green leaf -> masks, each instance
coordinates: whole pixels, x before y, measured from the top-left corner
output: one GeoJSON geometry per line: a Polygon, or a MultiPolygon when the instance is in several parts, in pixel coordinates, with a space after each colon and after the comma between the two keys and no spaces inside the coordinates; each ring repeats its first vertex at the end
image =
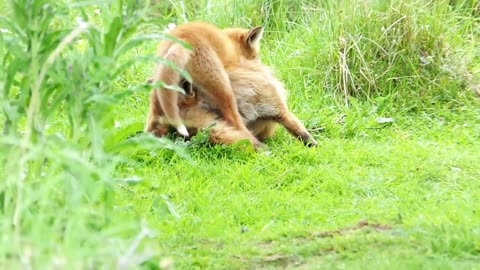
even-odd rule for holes
{"type": "Polygon", "coordinates": [[[165,83],[160,81],[152,84],[152,87],[156,89],[160,88],[164,88],[165,89],[179,92],[183,94],[186,94],[183,88],[182,88],[177,85],[171,85],[165,84],[165,83]]]}
{"type": "Polygon", "coordinates": [[[179,44],[185,48],[189,50],[192,50],[193,48],[191,45],[186,42],[171,35],[170,35],[163,33],[160,35],[163,36],[163,39],[172,41],[178,44],[179,44]]]}
{"type": "Polygon", "coordinates": [[[154,149],[161,148],[171,150],[175,152],[179,156],[183,158],[193,164],[195,163],[187,152],[185,148],[177,145],[171,140],[165,137],[158,138],[148,133],[142,133],[134,137],[127,139],[116,144],[110,146],[106,151],[110,153],[125,154],[129,153],[130,154],[135,152],[141,149],[154,149]]]}
{"type": "Polygon", "coordinates": [[[169,67],[180,73],[181,76],[189,82],[192,82],[192,79],[188,72],[176,66],[175,63],[169,60],[159,57],[158,57],[154,60],[158,63],[160,63],[169,67]]]}
{"type": "Polygon", "coordinates": [[[122,143],[128,139],[130,137],[135,136],[138,132],[142,132],[143,130],[143,122],[134,122],[111,132],[111,134],[106,138],[105,143],[105,148],[107,152],[111,152],[116,146],[122,143]]]}
{"type": "Polygon", "coordinates": [[[104,49],[104,54],[107,56],[113,56],[113,53],[118,40],[122,30],[122,25],[123,23],[121,17],[116,16],[112,19],[111,23],[108,27],[109,31],[104,35],[104,40],[105,44],[104,49]]]}
{"type": "Polygon", "coordinates": [[[69,3],[67,4],[67,8],[73,9],[76,8],[82,8],[82,10],[87,7],[95,7],[105,5],[109,3],[111,1],[81,1],[79,2],[69,3]]]}

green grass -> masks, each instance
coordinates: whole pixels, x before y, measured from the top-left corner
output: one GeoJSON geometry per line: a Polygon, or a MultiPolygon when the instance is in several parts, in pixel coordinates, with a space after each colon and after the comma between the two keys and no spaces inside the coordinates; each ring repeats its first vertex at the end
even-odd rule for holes
{"type": "MultiPolygon", "coordinates": [[[[249,268],[299,265],[307,268],[323,265],[333,268],[369,268],[374,260],[380,270],[385,267],[402,268],[409,264],[414,268],[471,268],[478,263],[480,230],[478,226],[480,199],[479,193],[478,142],[478,127],[465,127],[459,123],[439,124],[429,117],[417,117],[413,119],[397,119],[398,123],[382,129],[358,128],[350,138],[318,135],[321,149],[306,149],[282,131],[270,145],[271,150],[267,153],[247,156],[224,150],[201,149],[191,153],[197,165],[192,167],[188,162],[167,156],[161,156],[154,160],[137,157],[146,163],[128,163],[121,166],[123,172],[134,171],[145,180],[141,186],[126,188],[129,192],[120,195],[124,211],[147,221],[149,227],[160,231],[156,238],[165,254],[174,258],[180,268],[197,265],[203,268],[249,268]],[[314,236],[323,231],[338,230],[354,226],[361,221],[388,226],[386,230],[377,231],[371,228],[344,232],[331,238],[314,236]]],[[[341,127],[331,126],[338,132],[341,127]]]]}
{"type": "Polygon", "coordinates": [[[478,269],[480,264],[480,102],[476,93],[480,79],[480,34],[480,1],[327,1],[309,0],[165,1],[141,2],[131,1],[87,2],[36,0],[0,2],[0,82],[1,98],[0,127],[4,130],[0,144],[0,269],[286,269],[478,269]],[[239,146],[210,146],[201,137],[189,144],[134,135],[141,129],[148,109],[148,87],[142,85],[152,72],[154,48],[160,32],[170,22],[182,23],[184,19],[209,21],[224,27],[266,25],[261,60],[274,68],[289,90],[289,107],[310,129],[324,128],[324,132],[313,132],[321,147],[309,150],[282,129],[267,143],[268,149],[257,154],[239,146]],[[394,117],[394,123],[378,124],[379,117],[394,117]],[[76,23],[77,16],[89,23],[87,29],[76,23]],[[72,31],[72,41],[58,47],[72,31]]]}

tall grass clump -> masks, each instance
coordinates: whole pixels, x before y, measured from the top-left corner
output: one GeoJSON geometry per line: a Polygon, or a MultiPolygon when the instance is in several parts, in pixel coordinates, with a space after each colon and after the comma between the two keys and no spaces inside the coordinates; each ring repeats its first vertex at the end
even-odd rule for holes
{"type": "MultiPolygon", "coordinates": [[[[393,1],[389,3],[385,1],[366,5],[352,5],[348,16],[339,14],[340,19],[336,25],[332,25],[331,30],[338,39],[334,46],[330,61],[339,63],[332,68],[331,84],[337,92],[345,96],[370,97],[385,95],[396,95],[405,100],[429,104],[440,102],[447,103],[456,98],[466,87],[463,83],[469,72],[466,67],[474,62],[475,55],[469,49],[469,42],[462,38],[470,32],[475,18],[467,19],[467,23],[459,23],[459,19],[464,16],[462,12],[456,10],[446,1],[393,1]]],[[[341,9],[350,10],[347,5],[341,9]]]]}
{"type": "Polygon", "coordinates": [[[136,87],[123,84],[121,78],[136,63],[151,61],[152,57],[138,55],[133,49],[149,40],[162,38],[158,36],[139,36],[137,31],[149,10],[149,3],[144,1],[101,1],[87,2],[40,0],[12,0],[2,4],[2,15],[0,19],[0,65],[1,117],[3,134],[0,138],[0,223],[0,267],[6,269],[32,268],[37,269],[67,268],[72,269],[110,269],[116,265],[123,268],[138,261],[135,254],[138,243],[131,239],[137,231],[142,239],[147,230],[140,228],[140,220],[120,219],[114,208],[115,192],[118,181],[133,179],[114,179],[113,174],[116,165],[123,157],[121,153],[130,149],[128,145],[147,146],[150,137],[125,140],[134,131],[141,130],[141,124],[124,127],[124,131],[115,128],[116,113],[122,100],[133,93],[145,91],[143,86],[136,87]]]}
{"type": "Polygon", "coordinates": [[[399,102],[401,107],[413,108],[430,106],[437,103],[456,103],[458,98],[471,91],[472,83],[479,80],[479,73],[474,71],[474,66],[478,59],[478,50],[474,49],[478,34],[479,18],[471,15],[478,11],[478,1],[411,1],[394,0],[388,1],[313,1],[304,9],[304,21],[294,30],[301,39],[287,41],[288,43],[297,42],[292,66],[304,67],[303,76],[309,80],[305,84],[319,88],[319,94],[334,94],[348,106],[350,97],[365,99],[374,99],[380,96],[392,96],[399,102]]]}
{"type": "Polygon", "coordinates": [[[349,106],[349,99],[375,100],[381,97],[391,97],[398,107],[413,111],[440,106],[454,107],[478,88],[476,82],[480,80],[478,47],[480,2],[475,0],[441,1],[418,0],[414,1],[397,0],[381,1],[376,0],[336,1],[306,0],[302,1],[286,0],[263,1],[253,0],[219,1],[211,0],[207,1],[171,1],[172,21],[179,23],[200,19],[226,26],[236,25],[245,27],[261,24],[267,28],[262,53],[263,61],[276,67],[289,88],[301,88],[305,90],[298,94],[298,100],[333,98],[342,106],[349,106]],[[288,85],[299,77],[303,78],[302,84],[288,85]]]}

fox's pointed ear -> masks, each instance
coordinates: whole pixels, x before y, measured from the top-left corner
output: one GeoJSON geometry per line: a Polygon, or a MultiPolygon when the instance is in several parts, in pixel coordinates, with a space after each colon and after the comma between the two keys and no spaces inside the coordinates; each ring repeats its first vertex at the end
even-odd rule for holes
{"type": "Polygon", "coordinates": [[[255,48],[259,46],[259,43],[262,38],[264,30],[265,29],[261,26],[259,26],[252,29],[247,33],[246,44],[251,47],[255,48]]]}

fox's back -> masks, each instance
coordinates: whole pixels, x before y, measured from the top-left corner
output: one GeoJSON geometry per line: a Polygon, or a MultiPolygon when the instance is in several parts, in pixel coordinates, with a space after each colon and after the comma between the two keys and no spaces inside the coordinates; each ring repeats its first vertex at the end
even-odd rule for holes
{"type": "Polygon", "coordinates": [[[238,64],[239,60],[239,53],[237,47],[233,42],[222,30],[211,24],[200,22],[192,22],[190,23],[182,24],[173,29],[169,34],[191,45],[193,48],[195,55],[195,49],[201,47],[207,47],[215,51],[217,55],[222,62],[225,68],[238,64]]]}
{"type": "MultiPolygon", "coordinates": [[[[249,123],[259,118],[265,118],[274,117],[287,108],[283,105],[286,104],[287,94],[283,85],[274,75],[270,68],[260,63],[251,61],[242,61],[237,68],[228,71],[229,78],[231,82],[232,88],[235,94],[239,111],[240,111],[245,123],[249,123]]],[[[204,93],[204,91],[197,91],[197,98],[202,101],[201,104],[204,109],[216,112],[217,106],[212,98],[204,93]]]]}

